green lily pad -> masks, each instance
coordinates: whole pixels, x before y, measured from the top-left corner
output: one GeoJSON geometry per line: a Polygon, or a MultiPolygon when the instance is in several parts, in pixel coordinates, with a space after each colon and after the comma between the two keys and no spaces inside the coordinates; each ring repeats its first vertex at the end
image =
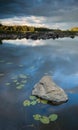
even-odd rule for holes
{"type": "Polygon", "coordinates": [[[30,106],[30,104],[31,104],[29,100],[25,100],[23,103],[23,106],[30,106]]]}
{"type": "Polygon", "coordinates": [[[15,88],[17,89],[21,89],[25,86],[24,85],[20,85],[15,88]]]}
{"type": "Polygon", "coordinates": [[[8,86],[11,84],[9,83],[4,84],[7,86],[8,86]]]}
{"type": "Polygon", "coordinates": [[[27,75],[24,74],[20,74],[19,77],[24,79],[27,78],[27,75]]]}
{"type": "Polygon", "coordinates": [[[31,102],[31,105],[36,105],[37,102],[35,100],[31,102]]]}
{"type": "Polygon", "coordinates": [[[15,82],[17,82],[16,78],[13,82],[17,83],[15,82]]]}
{"type": "Polygon", "coordinates": [[[50,122],[51,121],[53,121],[57,120],[58,116],[57,114],[51,114],[49,117],[50,122]]]}
{"type": "Polygon", "coordinates": [[[40,98],[36,99],[37,104],[38,103],[42,102],[41,101],[40,98]]]}
{"type": "Polygon", "coordinates": [[[46,100],[41,100],[43,99],[40,100],[42,104],[47,104],[49,102],[46,100]]]}
{"type": "Polygon", "coordinates": [[[50,122],[48,117],[44,116],[43,115],[40,119],[40,121],[44,124],[49,124],[50,122]]]}
{"type": "Polygon", "coordinates": [[[36,96],[30,96],[29,99],[31,100],[35,100],[36,98],[36,96]]]}
{"type": "Polygon", "coordinates": [[[34,117],[33,118],[36,120],[40,120],[41,116],[42,115],[37,114],[32,116],[34,117]]]}
{"type": "Polygon", "coordinates": [[[17,82],[16,81],[16,85],[19,85],[21,83],[17,82]]]}
{"type": "Polygon", "coordinates": [[[25,83],[23,84],[27,83],[27,80],[22,80],[21,83],[25,83]]]}

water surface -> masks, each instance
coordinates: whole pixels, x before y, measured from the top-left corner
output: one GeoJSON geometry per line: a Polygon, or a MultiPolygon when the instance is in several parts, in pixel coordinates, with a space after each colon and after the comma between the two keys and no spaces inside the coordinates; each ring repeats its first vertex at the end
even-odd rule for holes
{"type": "Polygon", "coordinates": [[[35,41],[23,39],[21,40],[3,40],[3,44],[1,45],[0,46],[0,130],[43,130],[43,129],[47,130],[51,129],[56,130],[78,130],[78,100],[77,102],[78,96],[78,38],[73,39],[67,38],[62,38],[64,39],[50,40],[39,40],[35,41]],[[66,103],[59,106],[54,106],[50,104],[45,105],[43,104],[38,104],[34,106],[26,107],[23,106],[23,102],[26,98],[27,100],[31,94],[32,89],[33,87],[41,78],[41,77],[45,75],[50,75],[55,82],[56,84],[60,86],[65,90],[69,97],[69,101],[66,103]],[[53,113],[59,114],[58,115],[58,119],[54,122],[49,123],[51,124],[45,125],[40,122],[33,119],[33,115],[37,113],[43,115],[47,116],[53,113]],[[18,83],[24,85],[20,88],[18,88],[18,83]],[[21,82],[25,81],[25,83],[21,82]],[[18,82],[17,84],[15,83],[18,82]]]}

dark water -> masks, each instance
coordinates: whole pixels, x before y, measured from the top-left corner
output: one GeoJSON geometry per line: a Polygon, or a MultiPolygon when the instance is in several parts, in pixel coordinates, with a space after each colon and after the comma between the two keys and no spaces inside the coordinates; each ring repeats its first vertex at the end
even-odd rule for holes
{"type": "Polygon", "coordinates": [[[34,41],[22,39],[23,40],[4,40],[2,45],[0,45],[0,130],[78,130],[78,38],[72,39],[68,38],[68,39],[63,38],[65,39],[51,40],[42,40],[34,41]],[[27,100],[31,94],[32,89],[35,84],[39,81],[42,76],[47,75],[47,74],[51,76],[55,82],[65,90],[69,97],[69,101],[66,103],[58,106],[54,106],[50,104],[45,105],[43,104],[38,104],[34,106],[26,107],[23,106],[23,102],[26,98],[27,100]],[[33,119],[33,115],[38,113],[42,115],[47,116],[53,113],[59,114],[58,115],[58,119],[54,122],[49,123],[51,124],[45,125],[40,122],[41,121],[36,121],[33,119]],[[22,88],[23,89],[18,89],[16,83],[15,79],[16,80],[21,84],[22,80],[25,80],[24,78],[26,78],[26,83],[25,82],[22,88]],[[20,75],[23,75],[23,79],[22,78],[20,75]],[[6,84],[9,83],[11,84],[6,84]]]}

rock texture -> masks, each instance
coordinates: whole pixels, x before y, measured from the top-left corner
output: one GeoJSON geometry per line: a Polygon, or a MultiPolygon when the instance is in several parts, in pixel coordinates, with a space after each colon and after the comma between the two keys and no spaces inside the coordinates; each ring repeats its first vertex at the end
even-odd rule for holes
{"type": "Polygon", "coordinates": [[[52,102],[54,104],[60,104],[66,102],[68,99],[68,97],[62,88],[58,87],[52,80],[50,76],[46,76],[42,77],[42,79],[38,82],[40,83],[37,83],[34,87],[32,91],[32,95],[38,96],[39,97],[43,99],[45,99],[52,102]]]}

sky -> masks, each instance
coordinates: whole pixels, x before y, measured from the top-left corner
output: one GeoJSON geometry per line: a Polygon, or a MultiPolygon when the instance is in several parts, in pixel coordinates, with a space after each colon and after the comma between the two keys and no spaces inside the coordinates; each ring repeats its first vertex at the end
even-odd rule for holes
{"type": "Polygon", "coordinates": [[[78,0],[0,0],[0,23],[8,25],[28,25],[33,26],[46,27],[60,29],[71,29],[69,28],[78,26],[78,0]]]}

